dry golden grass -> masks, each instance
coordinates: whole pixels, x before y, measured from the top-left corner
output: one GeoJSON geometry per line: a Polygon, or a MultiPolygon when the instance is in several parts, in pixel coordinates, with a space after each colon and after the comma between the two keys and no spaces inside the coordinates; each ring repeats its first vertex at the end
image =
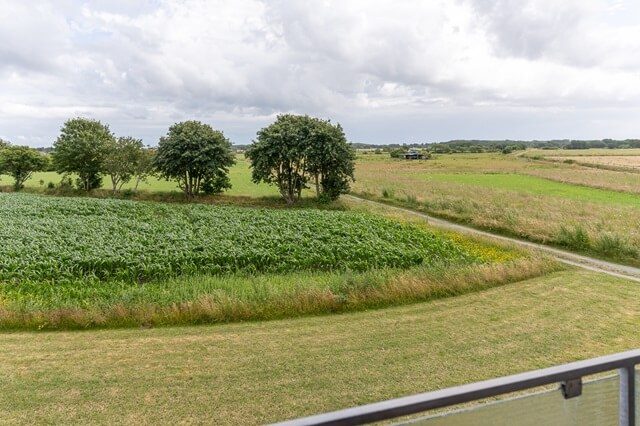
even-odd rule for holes
{"type": "Polygon", "coordinates": [[[555,156],[554,159],[560,161],[574,161],[583,164],[600,165],[632,169],[640,169],[640,156],[629,156],[631,155],[619,156],[608,155],[606,156],[555,156]]]}
{"type": "Polygon", "coordinates": [[[37,333],[0,333],[0,417],[2,424],[261,424],[529,370],[640,347],[640,288],[636,283],[589,272],[567,271],[457,297],[381,310],[265,322],[238,323],[214,326],[37,333]]]}
{"type": "MultiPolygon", "coordinates": [[[[566,183],[607,189],[640,191],[640,174],[588,168],[573,164],[553,163],[542,163],[517,157],[497,154],[441,155],[434,160],[422,161],[408,161],[381,159],[357,162],[356,181],[353,187],[354,193],[377,200],[389,202],[490,230],[496,231],[544,243],[561,244],[559,234],[562,226],[571,231],[581,227],[591,240],[588,252],[608,258],[633,264],[640,264],[636,253],[640,248],[640,229],[637,225],[638,207],[619,203],[566,198],[558,195],[495,188],[452,181],[426,179],[431,174],[478,173],[482,174],[505,173],[540,177],[566,183]]],[[[611,192],[612,202],[619,195],[629,199],[629,195],[611,192]]]]}

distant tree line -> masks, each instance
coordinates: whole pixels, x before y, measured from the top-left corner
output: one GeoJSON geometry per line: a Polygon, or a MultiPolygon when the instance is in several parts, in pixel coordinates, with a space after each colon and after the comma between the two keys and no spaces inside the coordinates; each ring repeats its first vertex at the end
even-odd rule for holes
{"type": "Polygon", "coordinates": [[[451,140],[446,142],[424,143],[396,143],[379,145],[358,143],[351,143],[354,148],[360,150],[366,150],[371,153],[378,154],[387,153],[393,156],[413,149],[421,152],[442,153],[466,153],[499,152],[508,153],[529,148],[546,149],[585,149],[598,148],[617,149],[640,148],[640,139],[634,139],[616,140],[612,139],[588,140],[555,139],[542,141],[536,140],[451,140]]]}
{"type": "MultiPolygon", "coordinates": [[[[10,174],[15,180],[14,188],[19,191],[34,172],[52,169],[63,175],[64,185],[88,192],[101,187],[105,177],[109,177],[112,194],[120,192],[124,184],[134,181],[133,192],[137,191],[139,183],[151,175],[177,182],[179,188],[190,198],[203,194],[216,194],[230,188],[229,170],[236,162],[231,143],[222,132],[198,121],[185,121],[172,125],[165,136],[161,137],[157,148],[144,147],[142,140],[127,136],[116,136],[110,131],[109,126],[97,120],[82,118],[73,118],[66,121],[51,149],[41,150],[14,146],[0,139],[0,174],[10,174]],[[73,182],[70,176],[77,176],[73,182]]],[[[319,200],[330,201],[349,191],[349,182],[354,180],[355,151],[347,142],[342,126],[313,117],[287,114],[278,116],[274,123],[260,130],[254,143],[247,147],[246,157],[251,161],[252,179],[255,183],[264,182],[278,186],[283,199],[289,204],[300,202],[302,190],[312,185],[319,200]]]]}

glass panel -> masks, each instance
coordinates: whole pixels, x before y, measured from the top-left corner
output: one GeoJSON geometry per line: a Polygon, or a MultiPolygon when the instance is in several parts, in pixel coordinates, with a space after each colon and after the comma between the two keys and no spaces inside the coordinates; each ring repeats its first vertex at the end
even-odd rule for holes
{"type": "Polygon", "coordinates": [[[635,399],[636,411],[635,415],[636,423],[638,426],[640,419],[640,371],[637,367],[635,370],[635,399]]]}
{"type": "Polygon", "coordinates": [[[533,426],[566,424],[571,425],[609,425],[618,424],[619,377],[614,375],[584,383],[581,396],[566,400],[559,389],[538,392],[436,415],[408,421],[402,424],[433,426],[443,425],[450,426],[485,425],[529,425],[533,426]]]}

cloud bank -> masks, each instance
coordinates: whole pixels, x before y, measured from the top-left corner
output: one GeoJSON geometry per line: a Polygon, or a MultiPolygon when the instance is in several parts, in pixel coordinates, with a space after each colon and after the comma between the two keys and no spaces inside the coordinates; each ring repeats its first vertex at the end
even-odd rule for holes
{"type": "Polygon", "coordinates": [[[93,1],[28,1],[0,0],[0,137],[16,143],[37,146],[51,146],[65,120],[79,115],[107,122],[117,134],[139,137],[152,146],[173,122],[196,118],[223,130],[236,143],[249,143],[259,128],[270,123],[279,112],[308,113],[342,123],[350,140],[369,143],[426,142],[459,138],[569,138],[638,137],[637,120],[640,108],[640,6],[630,0],[495,0],[386,1],[346,0],[275,1],[241,0],[232,2],[199,0],[93,1]]]}

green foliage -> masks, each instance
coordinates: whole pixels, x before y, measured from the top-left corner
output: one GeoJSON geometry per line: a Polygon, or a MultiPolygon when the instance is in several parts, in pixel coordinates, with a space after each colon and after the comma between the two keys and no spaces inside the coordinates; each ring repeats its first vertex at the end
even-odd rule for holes
{"type": "Polygon", "coordinates": [[[252,181],[256,183],[263,182],[277,185],[281,195],[288,204],[292,204],[301,198],[302,189],[306,187],[308,176],[305,170],[305,152],[311,129],[310,117],[306,116],[287,115],[279,115],[276,121],[267,127],[260,130],[257,134],[257,140],[245,151],[245,156],[251,161],[252,173],[252,181]]]}
{"type": "Polygon", "coordinates": [[[580,225],[576,225],[571,229],[563,225],[561,225],[558,232],[557,238],[557,242],[562,245],[575,249],[580,250],[585,250],[589,249],[591,245],[589,237],[585,229],[580,225]]]}
{"type": "Polygon", "coordinates": [[[11,175],[14,179],[14,189],[17,191],[23,188],[24,182],[32,176],[33,172],[42,171],[47,168],[49,161],[47,157],[42,155],[36,150],[28,147],[20,146],[8,146],[0,149],[0,172],[11,175]]]}
{"type": "Polygon", "coordinates": [[[187,274],[222,274],[238,272],[285,272],[307,270],[363,270],[378,268],[475,262],[475,258],[468,255],[452,241],[410,226],[368,214],[339,211],[307,210],[278,210],[220,207],[207,205],[171,205],[134,202],[113,199],[61,198],[8,193],[0,195],[0,215],[3,221],[0,249],[0,282],[11,283],[19,288],[42,283],[75,283],[80,287],[94,281],[121,281],[127,283],[139,283],[187,274]]]}
{"type": "Polygon", "coordinates": [[[353,181],[356,155],[354,150],[347,142],[343,129],[339,124],[333,125],[328,121],[312,119],[312,129],[305,152],[306,162],[306,169],[315,183],[317,198],[323,198],[329,201],[337,199],[342,194],[348,193],[350,189],[349,181],[353,181]]]}
{"type": "Polygon", "coordinates": [[[209,193],[218,193],[231,187],[228,177],[229,169],[235,162],[235,157],[231,149],[231,143],[222,133],[198,121],[186,121],[172,125],[166,136],[161,138],[156,155],[152,163],[155,168],[161,176],[168,180],[177,180],[179,186],[188,197],[192,197],[205,190],[209,193]]]}
{"type": "Polygon", "coordinates": [[[595,242],[594,247],[597,251],[617,258],[624,257],[630,257],[634,258],[638,257],[638,250],[625,239],[619,235],[614,233],[604,233],[598,236],[595,242]]]}
{"type": "Polygon", "coordinates": [[[341,194],[349,191],[349,181],[353,180],[355,152],[346,140],[342,127],[320,119],[304,116],[286,114],[279,116],[275,122],[258,132],[257,140],[248,148],[245,154],[251,161],[252,179],[255,183],[263,182],[276,185],[285,201],[290,205],[300,200],[302,191],[312,179],[314,181],[317,197],[326,200],[334,200],[341,194]]]}
{"type": "Polygon", "coordinates": [[[114,137],[107,126],[96,120],[80,118],[76,118],[66,121],[61,130],[61,134],[54,143],[54,149],[52,154],[53,164],[58,173],[76,173],[79,177],[77,181],[78,187],[86,191],[98,188],[102,185],[102,179],[100,175],[103,170],[109,144],[113,142],[114,137]]]}
{"type": "Polygon", "coordinates": [[[103,164],[103,171],[110,176],[112,184],[112,189],[114,194],[120,190],[123,184],[129,182],[136,172],[140,162],[145,161],[142,140],[129,137],[118,137],[120,138],[110,140],[106,145],[106,153],[103,164]]]}
{"type": "Polygon", "coordinates": [[[134,164],[133,174],[135,178],[135,183],[132,189],[133,193],[137,192],[140,182],[148,183],[147,178],[153,175],[154,170],[153,161],[155,157],[156,151],[155,149],[148,148],[144,148],[138,153],[137,160],[134,164]]]}

